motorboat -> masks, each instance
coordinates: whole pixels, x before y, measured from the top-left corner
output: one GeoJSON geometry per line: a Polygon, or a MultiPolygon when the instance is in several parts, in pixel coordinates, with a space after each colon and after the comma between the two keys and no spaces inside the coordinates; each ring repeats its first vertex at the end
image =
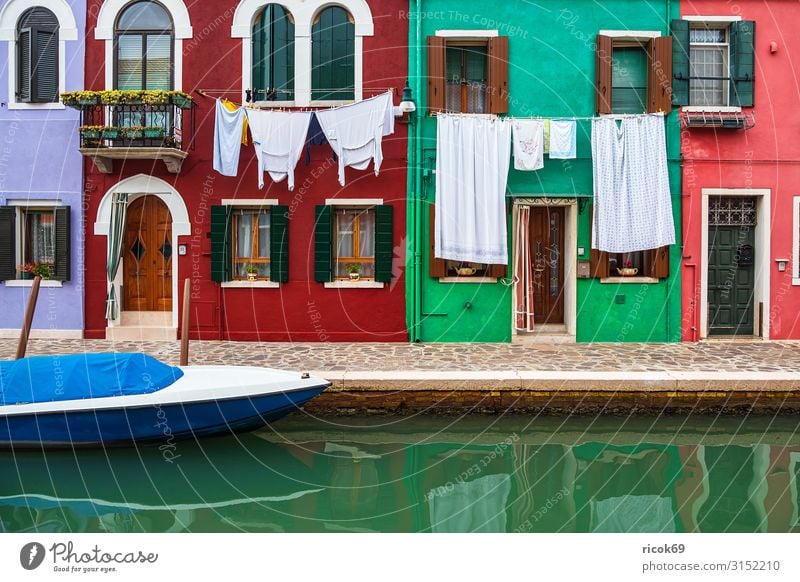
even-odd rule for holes
{"type": "Polygon", "coordinates": [[[0,361],[0,447],[72,447],[117,445],[133,443],[171,443],[177,440],[225,433],[250,431],[264,426],[294,411],[326,389],[330,382],[307,374],[256,367],[224,366],[170,366],[144,353],[88,353],[84,354],[28,357],[12,361],[0,361]]]}

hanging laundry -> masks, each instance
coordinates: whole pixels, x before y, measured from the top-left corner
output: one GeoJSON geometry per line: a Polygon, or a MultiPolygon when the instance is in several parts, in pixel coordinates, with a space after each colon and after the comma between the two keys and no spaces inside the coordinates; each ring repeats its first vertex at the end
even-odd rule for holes
{"type": "MultiPolygon", "coordinates": [[[[248,132],[248,121],[245,115],[242,131],[241,144],[246,146],[249,145],[248,132]]],[[[223,99],[222,103],[228,110],[232,112],[242,108],[229,100],[223,99]]]]}
{"type": "Polygon", "coordinates": [[[317,119],[329,143],[338,157],[339,180],[340,186],[345,186],[345,167],[349,166],[359,170],[366,170],[372,160],[374,164],[375,176],[379,174],[383,158],[382,149],[382,137],[394,133],[394,117],[391,94],[388,92],[376,97],[364,100],[354,104],[316,112],[317,119]]]}
{"type": "Polygon", "coordinates": [[[550,147],[550,120],[545,118],[544,123],[544,153],[549,155],[550,147]]]}
{"type": "Polygon", "coordinates": [[[573,119],[553,119],[550,123],[549,154],[550,159],[572,159],[576,158],[576,121],[573,119]]]}
{"type": "Polygon", "coordinates": [[[514,166],[516,170],[530,171],[542,169],[544,166],[544,124],[543,120],[514,120],[512,123],[513,128],[514,152],[514,166]]]}
{"type": "Polygon", "coordinates": [[[288,177],[288,187],[291,192],[295,187],[294,172],[304,147],[312,114],[308,112],[285,112],[269,110],[258,110],[248,109],[247,113],[258,164],[259,189],[264,187],[263,173],[268,171],[273,181],[279,182],[288,177]]]}
{"type": "Polygon", "coordinates": [[[435,254],[436,258],[491,264],[508,264],[508,259],[505,195],[510,164],[511,144],[511,122],[505,119],[439,114],[437,120],[435,254]]]}
{"type": "Polygon", "coordinates": [[[620,128],[613,118],[597,118],[592,121],[592,149],[594,194],[593,233],[592,248],[612,253],[625,253],[657,248],[675,243],[675,232],[668,174],[664,121],[661,115],[641,115],[622,119],[620,128]]]}
{"type": "MultiPolygon", "coordinates": [[[[305,148],[305,159],[306,165],[310,165],[311,161],[311,145],[316,146],[328,144],[328,142],[317,118],[316,114],[312,113],[305,148]]],[[[338,157],[334,152],[333,157],[334,161],[338,161],[338,157]]]]}
{"type": "Polygon", "coordinates": [[[218,100],[216,100],[213,152],[213,169],[225,176],[237,176],[241,144],[242,130],[245,117],[245,113],[243,108],[231,111],[218,100]]]}
{"type": "Polygon", "coordinates": [[[514,204],[514,229],[512,238],[514,243],[514,264],[513,279],[515,326],[515,330],[529,332],[534,330],[534,286],[533,267],[530,249],[530,217],[531,207],[526,205],[514,204]]]}

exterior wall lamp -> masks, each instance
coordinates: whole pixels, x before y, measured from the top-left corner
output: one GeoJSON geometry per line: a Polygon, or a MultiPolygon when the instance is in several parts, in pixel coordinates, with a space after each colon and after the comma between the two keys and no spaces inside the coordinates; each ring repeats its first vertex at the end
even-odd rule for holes
{"type": "Polygon", "coordinates": [[[395,117],[402,117],[406,114],[410,114],[416,111],[416,106],[413,99],[411,88],[407,79],[403,90],[400,104],[394,108],[394,113],[395,117]]]}

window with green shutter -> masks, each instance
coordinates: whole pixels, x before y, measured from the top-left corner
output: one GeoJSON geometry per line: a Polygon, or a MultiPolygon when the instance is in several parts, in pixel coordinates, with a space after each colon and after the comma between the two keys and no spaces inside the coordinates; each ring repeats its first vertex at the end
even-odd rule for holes
{"type": "Polygon", "coordinates": [[[294,99],[294,55],[295,37],[294,20],[290,12],[278,4],[267,4],[255,17],[252,32],[252,64],[253,96],[256,101],[290,101],[294,99]]]}
{"type": "Polygon", "coordinates": [[[58,20],[52,12],[44,8],[36,7],[24,12],[17,23],[16,44],[17,69],[16,97],[19,102],[36,103],[59,102],[59,65],[58,43],[59,27],[58,20]]]}
{"type": "Polygon", "coordinates": [[[0,206],[0,280],[7,280],[32,278],[34,268],[39,267],[38,272],[50,274],[44,277],[60,281],[69,281],[71,272],[70,207],[66,206],[49,207],[29,206],[0,206]]]}
{"type": "Polygon", "coordinates": [[[312,100],[351,100],[355,98],[355,28],[353,18],[346,9],[336,6],[330,6],[319,12],[312,26],[312,100]]]}

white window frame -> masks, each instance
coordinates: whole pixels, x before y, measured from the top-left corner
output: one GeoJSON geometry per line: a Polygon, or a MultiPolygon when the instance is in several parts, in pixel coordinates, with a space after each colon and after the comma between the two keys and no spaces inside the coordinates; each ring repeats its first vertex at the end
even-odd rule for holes
{"type": "Polygon", "coordinates": [[[7,105],[9,110],[61,110],[66,108],[60,100],[60,94],[66,91],[66,42],[78,40],[77,26],[71,7],[63,0],[8,0],[0,11],[0,41],[6,40],[8,51],[7,65],[8,86],[7,105]],[[17,26],[19,19],[26,10],[38,7],[45,8],[54,14],[59,23],[58,42],[58,81],[59,101],[48,103],[30,103],[18,102],[16,96],[17,65],[16,60],[16,40],[17,26]]]}
{"type": "MultiPolygon", "coordinates": [[[[383,289],[385,285],[384,283],[372,280],[361,280],[357,281],[339,280],[338,280],[323,283],[325,288],[336,288],[340,289],[351,288],[383,289]]],[[[334,208],[341,207],[372,207],[385,204],[383,199],[358,199],[354,198],[342,199],[337,199],[326,199],[325,204],[334,208]]],[[[336,244],[336,234],[334,231],[333,236],[334,240],[331,244],[336,244]]]]}
{"type": "MultiPolygon", "coordinates": [[[[106,0],[102,5],[99,12],[95,29],[95,39],[105,41],[105,87],[108,91],[114,88],[114,47],[115,25],[119,14],[132,3],[138,0],[106,0]]],[[[174,38],[173,53],[174,57],[173,70],[173,89],[177,91],[182,90],[183,60],[183,40],[192,38],[193,32],[188,10],[182,0],[156,0],[160,5],[166,9],[172,19],[174,31],[174,38]]]]}
{"type": "MultiPolygon", "coordinates": [[[[16,208],[15,225],[15,265],[22,265],[23,247],[21,236],[23,232],[22,223],[22,215],[25,210],[38,208],[43,209],[54,209],[60,207],[66,206],[61,199],[8,199],[6,206],[16,208]]],[[[5,287],[28,287],[32,286],[33,280],[16,279],[5,281],[5,287]]],[[[52,280],[42,280],[39,286],[58,288],[62,287],[62,281],[52,280]]]]}
{"type": "Polygon", "coordinates": [[[793,227],[792,240],[792,284],[795,286],[800,286],[800,231],[800,196],[793,196],[793,219],[792,223],[793,227]]]}
{"type": "MultiPolygon", "coordinates": [[[[220,203],[224,206],[229,206],[235,209],[255,209],[278,205],[279,199],[249,199],[237,198],[235,199],[223,199],[220,203]]],[[[281,284],[279,282],[263,280],[252,281],[242,280],[223,281],[220,284],[222,288],[271,288],[275,289],[280,288],[281,284]]]]}
{"type": "Polygon", "coordinates": [[[236,8],[231,29],[231,37],[242,39],[241,101],[245,102],[247,89],[251,88],[252,80],[252,27],[255,17],[267,4],[278,3],[293,16],[295,24],[295,49],[294,78],[295,97],[294,101],[260,101],[256,104],[263,107],[293,107],[338,105],[352,102],[349,100],[322,100],[312,101],[312,62],[311,33],[314,20],[320,11],[332,5],[339,6],[347,10],[354,19],[355,27],[354,50],[354,101],[363,100],[363,37],[375,35],[372,14],[366,0],[339,0],[335,4],[325,0],[282,0],[274,2],[267,0],[241,0],[236,8]]]}
{"type": "MultiPolygon", "coordinates": [[[[703,24],[710,28],[726,28],[728,52],[726,59],[730,76],[730,65],[731,61],[730,56],[730,27],[731,23],[742,21],[742,16],[706,16],[694,15],[692,16],[684,16],[682,19],[690,23],[690,29],[693,24],[703,24]]],[[[718,106],[687,105],[681,107],[681,111],[692,112],[708,112],[737,113],[741,112],[741,106],[730,106],[730,80],[725,83],[725,95],[726,105],[718,106]]],[[[688,98],[691,99],[691,90],[689,90],[688,98]]],[[[691,42],[689,49],[691,52],[691,42]]],[[[691,68],[691,59],[689,65],[691,68]]]]}

